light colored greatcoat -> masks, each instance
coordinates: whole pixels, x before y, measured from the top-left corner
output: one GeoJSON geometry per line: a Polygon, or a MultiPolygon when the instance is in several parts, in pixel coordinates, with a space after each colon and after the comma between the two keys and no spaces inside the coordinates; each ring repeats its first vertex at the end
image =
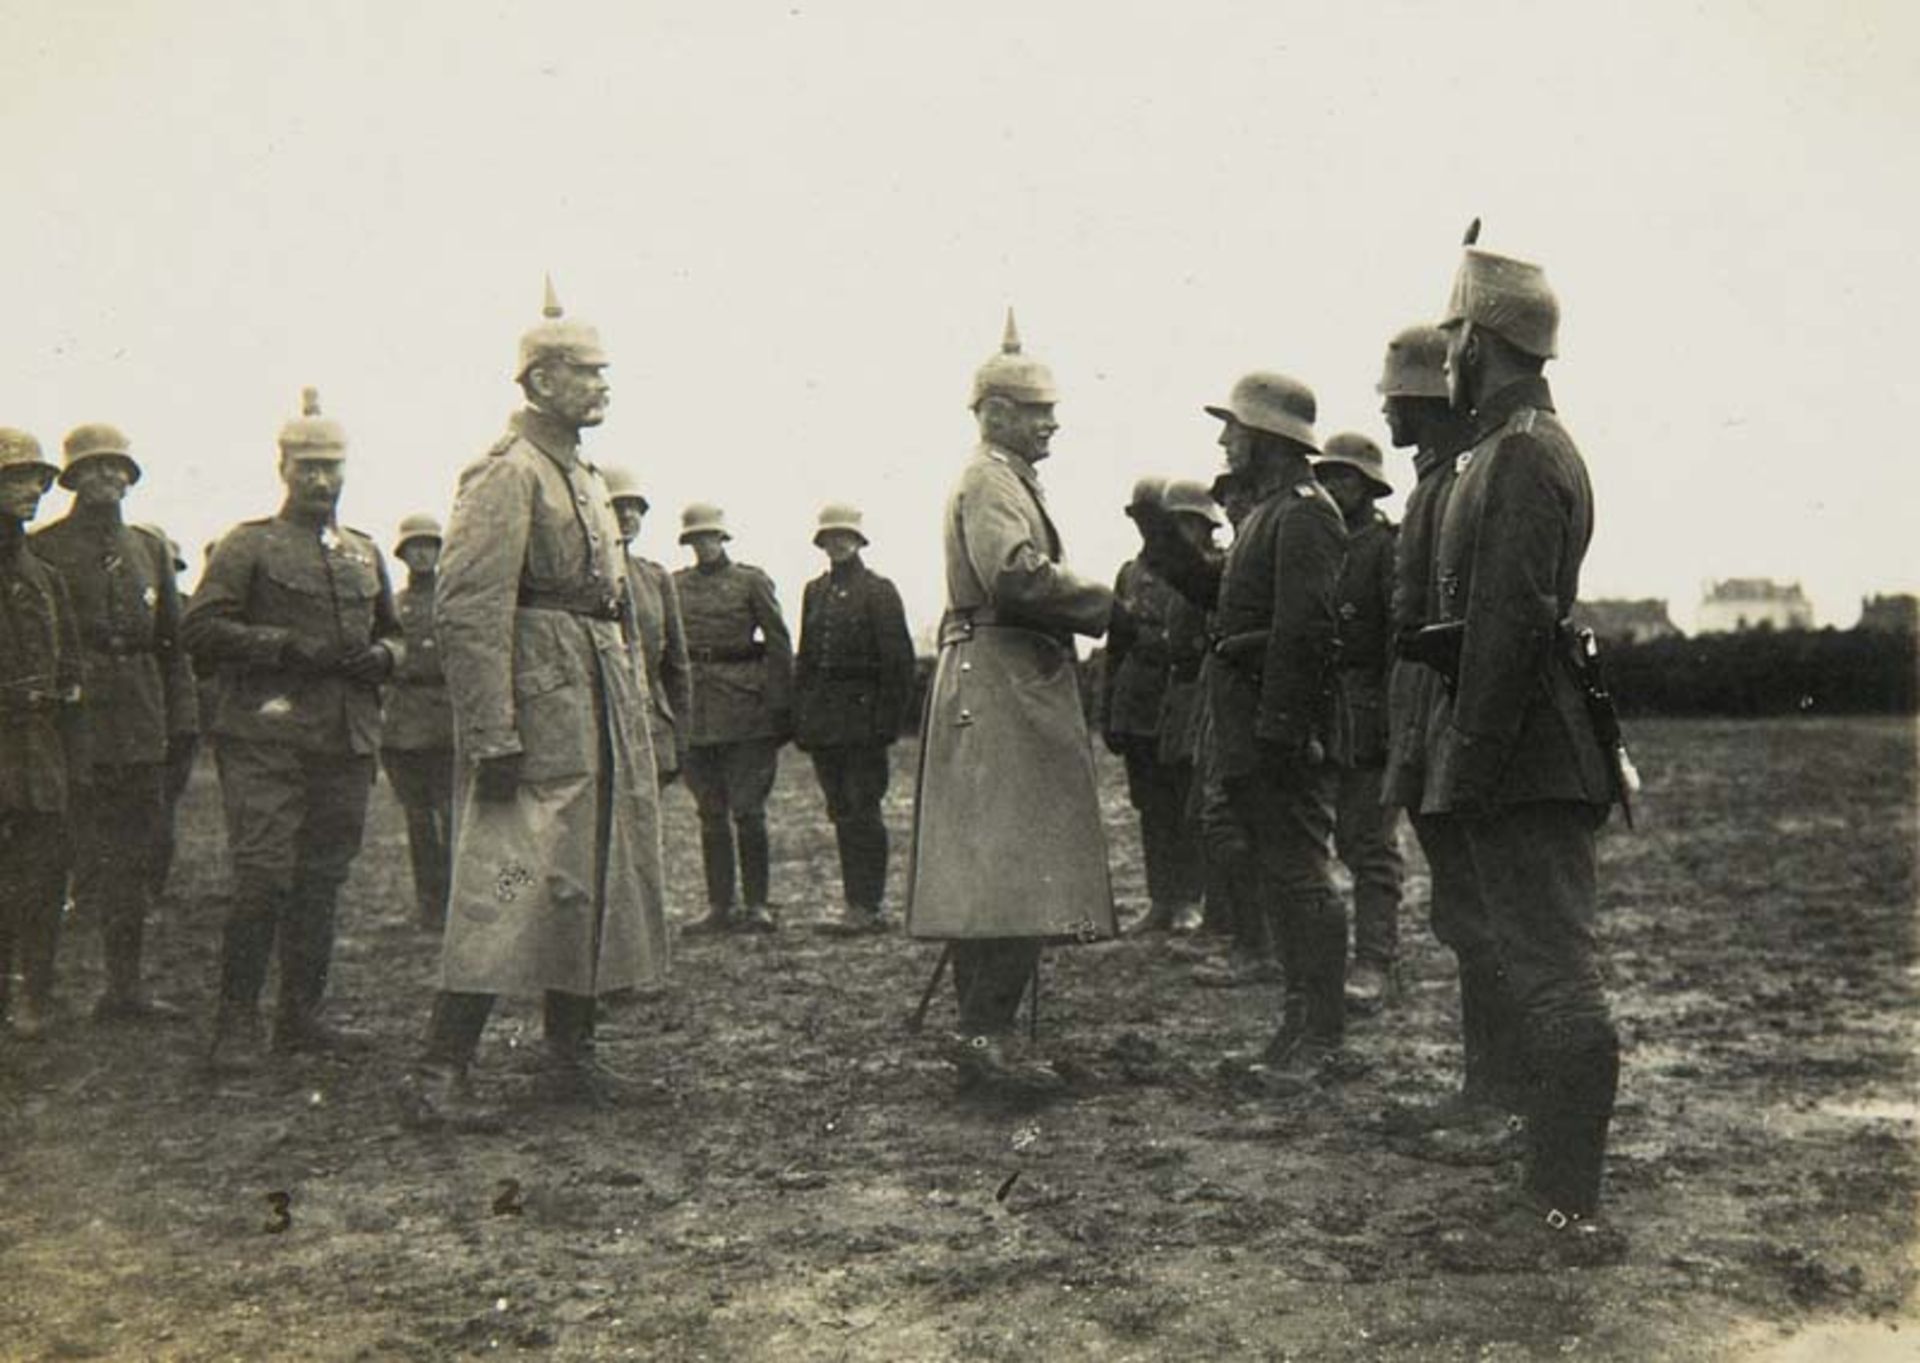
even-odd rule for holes
{"type": "Polygon", "coordinates": [[[623,551],[607,488],[598,472],[579,458],[576,431],[530,408],[488,455],[464,469],[444,542],[436,601],[437,629],[455,717],[456,779],[451,900],[443,948],[441,986],[450,991],[525,994],[551,989],[591,996],[633,987],[660,978],[667,964],[659,813],[647,716],[650,704],[644,663],[619,622],[542,604],[557,596],[614,603],[625,593],[623,551]],[[475,792],[475,761],[514,752],[522,756],[521,785],[512,801],[481,802],[475,792]]]}
{"type": "Polygon", "coordinates": [[[920,938],[1098,937],[1114,932],[1114,912],[1093,759],[1079,692],[1072,636],[1104,634],[1113,603],[1110,589],[1061,568],[1062,550],[1032,466],[1013,454],[983,444],[967,465],[947,504],[943,530],[948,606],[926,709],[916,803],[907,929],[920,938]]]}

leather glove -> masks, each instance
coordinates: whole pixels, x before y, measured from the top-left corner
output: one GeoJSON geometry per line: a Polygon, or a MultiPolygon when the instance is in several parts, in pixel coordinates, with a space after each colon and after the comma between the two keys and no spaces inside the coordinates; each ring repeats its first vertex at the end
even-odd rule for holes
{"type": "Polygon", "coordinates": [[[292,670],[315,674],[324,674],[334,671],[340,654],[336,645],[296,636],[287,640],[281,647],[281,662],[292,670]]]}
{"type": "Polygon", "coordinates": [[[340,660],[338,666],[340,672],[353,681],[366,684],[377,684],[385,679],[393,668],[393,655],[383,644],[376,642],[364,648],[349,653],[340,660]]]}
{"type": "Polygon", "coordinates": [[[523,754],[512,753],[481,759],[476,766],[475,791],[477,798],[487,803],[504,803],[514,799],[521,783],[523,754]]]}

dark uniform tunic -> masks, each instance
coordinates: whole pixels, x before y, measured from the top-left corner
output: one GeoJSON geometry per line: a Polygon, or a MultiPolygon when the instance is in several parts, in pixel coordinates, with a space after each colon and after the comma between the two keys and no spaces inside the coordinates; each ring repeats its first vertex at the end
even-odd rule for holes
{"type": "Polygon", "coordinates": [[[193,695],[188,664],[179,636],[181,609],[170,550],[163,537],[123,524],[117,506],[102,512],[76,506],[66,517],[32,536],[33,553],[60,574],[74,607],[82,642],[84,708],[91,765],[71,829],[75,841],[74,898],[79,911],[101,926],[109,997],[126,1000],[138,994],[144,924],[166,827],[165,763],[171,734],[191,723],[193,695]]]}
{"type": "Polygon", "coordinates": [[[1403,871],[1397,836],[1398,811],[1381,803],[1388,734],[1387,690],[1396,529],[1383,514],[1369,507],[1358,524],[1348,522],[1347,556],[1336,593],[1341,635],[1336,690],[1338,779],[1335,846],[1354,880],[1353,957],[1387,969],[1396,960],[1403,871]]]}
{"type": "Polygon", "coordinates": [[[1191,721],[1191,698],[1205,644],[1204,616],[1137,558],[1123,565],[1115,578],[1115,609],[1108,637],[1101,709],[1104,741],[1126,764],[1130,800],[1139,817],[1149,899],[1156,910],[1170,910],[1192,903],[1200,897],[1203,874],[1198,824],[1188,808],[1194,764],[1172,732],[1184,734],[1191,721]]]}
{"type": "Polygon", "coordinates": [[[889,840],[880,807],[890,781],[888,748],[905,727],[913,677],[912,644],[899,594],[890,581],[870,571],[857,555],[807,583],[803,597],[801,634],[795,667],[794,702],[796,744],[810,755],[835,829],[846,904],[873,913],[883,906],[889,840]]]}
{"type": "Polygon", "coordinates": [[[4,1003],[7,981],[17,967],[28,999],[43,1011],[50,1005],[61,909],[69,863],[66,823],[74,775],[86,766],[80,712],[82,665],[78,622],[59,577],[35,556],[18,524],[0,520],[0,1003],[4,1003]]]}
{"type": "Polygon", "coordinates": [[[692,677],[681,607],[672,572],[660,563],[628,554],[627,569],[641,649],[646,664],[652,702],[650,722],[658,777],[664,786],[678,774],[683,763],[692,708],[692,677]]]}
{"type": "Polygon", "coordinates": [[[400,664],[406,653],[384,562],[373,540],[356,530],[308,524],[283,514],[238,525],[219,542],[186,615],[185,638],[195,655],[220,665],[212,722],[235,886],[223,949],[222,998],[225,1009],[251,1012],[262,989],[277,932],[280,958],[281,1025],[311,1021],[323,996],[334,940],[336,899],[361,842],[380,733],[380,688],[325,664],[303,668],[288,648],[297,641],[348,657],[379,641],[400,664]]]}
{"type": "Polygon", "coordinates": [[[397,608],[406,644],[405,659],[395,667],[384,699],[381,762],[406,817],[418,919],[423,926],[437,928],[444,923],[450,878],[454,724],[443,665],[435,634],[434,577],[414,577],[398,596],[397,608]]]}
{"type": "Polygon", "coordinates": [[[684,774],[699,810],[708,905],[724,914],[735,905],[737,843],[739,887],[748,907],[765,907],[769,895],[770,856],[765,807],[776,773],[779,747],[792,735],[792,643],[771,579],[759,568],[723,560],[711,565],[695,564],[674,573],[692,668],[692,699],[684,774]]]}
{"type": "Polygon", "coordinates": [[[1554,410],[1546,381],[1536,378],[1512,384],[1482,403],[1474,418],[1475,447],[1459,457],[1436,547],[1437,616],[1464,624],[1455,687],[1437,696],[1423,811],[1463,816],[1467,847],[1525,1037],[1531,1189],[1555,1207],[1584,1215],[1597,1202],[1601,1152],[1618,1079],[1618,1044],[1595,958],[1596,831],[1612,798],[1608,772],[1571,671],[1562,660],[1559,626],[1572,609],[1593,524],[1592,494],[1584,462],[1554,410]]]}
{"type": "Polygon", "coordinates": [[[1312,1042],[1335,1047],[1344,1037],[1345,922],[1331,875],[1335,770],[1330,763],[1309,761],[1308,745],[1333,739],[1330,692],[1338,629],[1335,596],[1347,537],[1339,510],[1318,482],[1309,478],[1269,493],[1247,516],[1229,549],[1216,612],[1219,657],[1209,671],[1209,699],[1224,790],[1257,860],[1262,898],[1276,907],[1282,958],[1287,967],[1287,1018],[1312,1042]]]}

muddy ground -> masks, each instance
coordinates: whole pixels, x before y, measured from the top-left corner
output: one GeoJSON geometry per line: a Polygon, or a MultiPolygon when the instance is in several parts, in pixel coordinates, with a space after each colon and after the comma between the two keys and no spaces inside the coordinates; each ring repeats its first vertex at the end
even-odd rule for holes
{"type": "MultiPolygon", "coordinates": [[[[1906,722],[1808,720],[1776,723],[1642,722],[1631,733],[1646,780],[1639,832],[1604,835],[1604,939],[1628,1052],[1607,1197],[1632,1246],[1620,1267],[1555,1273],[1478,1272],[1437,1251],[1438,1238],[1516,1171],[1435,1164],[1398,1151],[1377,1123],[1385,1103],[1443,1093],[1457,1066],[1450,968],[1424,928],[1425,870],[1411,861],[1402,1005],[1352,1033],[1368,1071],[1319,1101],[1243,1101],[1212,1077],[1221,1048],[1257,1044],[1270,1030],[1271,997],[1197,990],[1161,945],[1128,942],[1049,954],[1043,1029],[1075,1079],[1067,1098],[1014,1108],[957,1097],[931,1037],[953,1014],[943,993],[927,1039],[902,1029],[934,950],[896,937],[847,943],[805,931],[837,898],[831,840],[803,759],[784,759],[775,817],[780,936],[689,945],[669,986],[616,1012],[604,1030],[609,1058],[650,1085],[652,1099],[612,1114],[544,1111],[524,1097],[538,1021],[523,1007],[495,1019],[479,1077],[512,1118],[502,1135],[420,1134],[403,1127],[391,1095],[424,1023],[435,946],[410,926],[402,827],[384,786],[344,907],[334,1009],[379,1041],[372,1058],[214,1083],[195,1070],[202,1027],[105,1031],[84,1017],[97,983],[97,943],[82,925],[66,941],[58,1034],[35,1047],[0,1039],[0,1356],[27,1358],[431,1359],[486,1354],[589,1358],[1206,1358],[1391,1359],[1916,1357],[1915,748],[1906,722]]],[[[183,813],[183,853],[155,950],[162,989],[205,1013],[225,885],[211,767],[202,767],[183,813]]],[[[1105,764],[1108,818],[1123,914],[1143,908],[1138,849],[1116,765],[1105,764]]],[[[691,802],[678,789],[670,794],[670,879],[680,917],[700,901],[691,802]]],[[[911,792],[898,781],[888,808],[904,828],[911,792]]]]}

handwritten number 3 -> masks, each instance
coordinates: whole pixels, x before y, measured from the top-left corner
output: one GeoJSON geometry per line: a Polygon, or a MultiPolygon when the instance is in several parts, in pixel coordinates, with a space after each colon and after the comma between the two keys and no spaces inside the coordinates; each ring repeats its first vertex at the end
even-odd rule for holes
{"type": "Polygon", "coordinates": [[[265,1232],[272,1234],[280,1234],[290,1229],[292,1222],[290,1211],[292,1197],[290,1193],[285,1191],[271,1191],[266,1196],[266,1200],[272,1210],[272,1216],[265,1225],[265,1232]]]}

